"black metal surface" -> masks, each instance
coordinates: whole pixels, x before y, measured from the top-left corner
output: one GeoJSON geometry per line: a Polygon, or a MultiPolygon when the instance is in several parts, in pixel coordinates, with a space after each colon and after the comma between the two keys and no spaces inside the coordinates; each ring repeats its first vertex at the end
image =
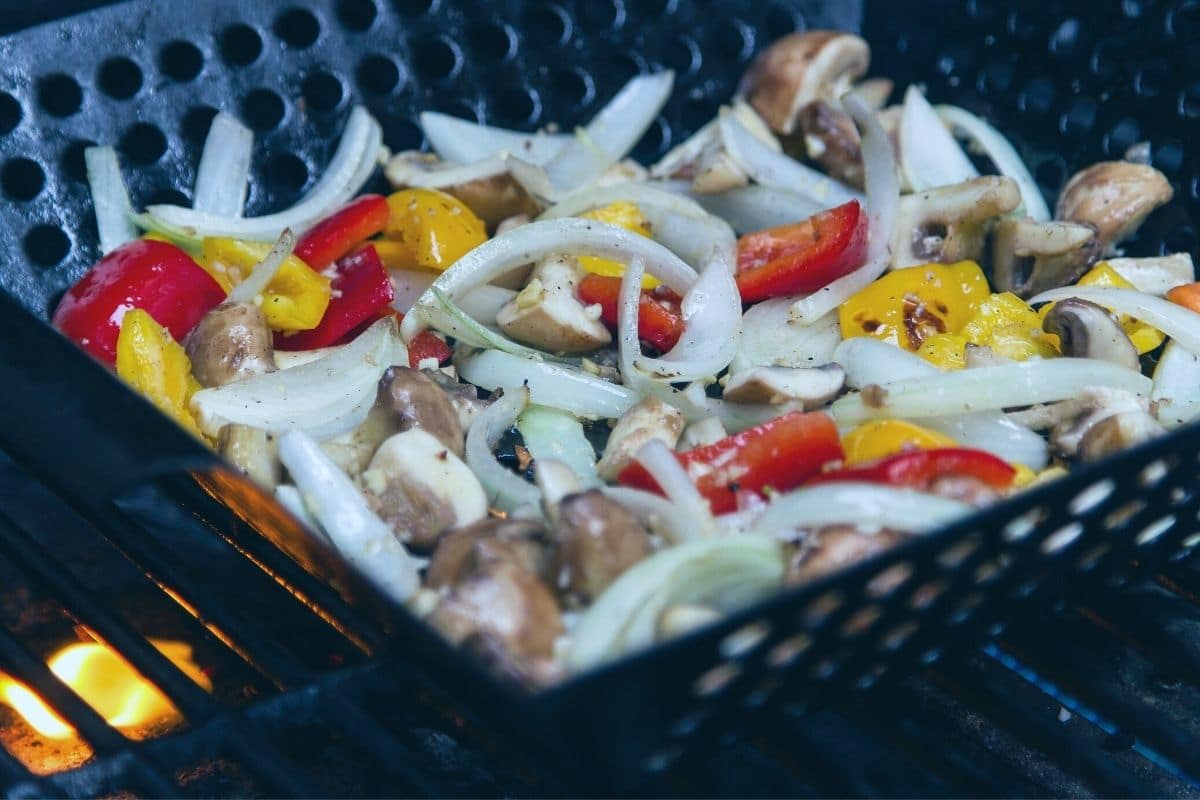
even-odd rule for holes
{"type": "MultiPolygon", "coordinates": [[[[156,763],[179,768],[197,758],[228,757],[263,794],[321,794],[332,774],[287,751],[308,724],[341,734],[367,766],[358,792],[438,794],[439,781],[413,760],[426,742],[379,715],[405,693],[432,694],[467,717],[489,751],[534,755],[536,782],[512,782],[522,794],[562,785],[731,795],[763,793],[720,772],[732,752],[772,766],[779,794],[1075,794],[1185,795],[1197,774],[1184,712],[1163,716],[1155,698],[1125,696],[1120,676],[1092,674],[1072,689],[1116,731],[1092,742],[1036,716],[1049,702],[1036,688],[1022,704],[1011,651],[1072,686],[1052,648],[1071,641],[1071,658],[1094,668],[1106,640],[1080,635],[1079,624],[1055,627],[1049,644],[1031,630],[981,660],[952,649],[999,630],[1020,606],[1045,609],[1073,586],[1072,602],[1088,601],[1087,588],[1125,582],[1132,563],[1195,590],[1189,568],[1166,563],[1195,530],[1198,429],[1128,454],[855,570],[746,612],[723,625],[529,699],[497,684],[410,617],[381,609],[331,563],[273,538],[301,563],[333,575],[360,602],[348,605],[230,514],[176,481],[150,480],[183,466],[211,465],[211,457],[4,297],[0,315],[0,379],[18,424],[0,425],[0,445],[73,504],[127,560],[148,574],[150,595],[196,620],[193,632],[262,680],[267,696],[242,713],[202,694],[116,615],[106,594],[88,593],[59,576],[55,555],[36,546],[37,525],[3,531],[0,555],[175,699],[192,723],[187,730],[143,745],[113,745],[101,728],[78,727],[105,758],[40,784],[3,761],[21,791],[93,795],[157,777],[156,763]],[[864,701],[756,722],[760,730],[715,751],[704,750],[745,713],[874,685],[887,702],[864,701]],[[930,696],[950,725],[971,726],[942,704],[948,696],[1045,761],[1039,768],[1002,758],[988,734],[963,742],[928,724],[930,696]],[[1095,751],[1121,735],[1174,764],[1166,770],[1145,759],[1106,760],[1095,751]],[[955,755],[941,760],[875,724],[878,716],[940,742],[955,755]],[[1100,484],[1105,473],[1119,476],[1107,497],[1085,513],[1065,502],[1100,484]],[[729,635],[750,624],[766,627],[761,642],[731,657],[729,635]],[[635,778],[629,767],[665,767],[686,743],[713,758],[692,755],[674,770],[635,778]],[[911,572],[898,589],[871,592],[871,579],[897,563],[911,572]],[[719,691],[697,693],[695,680],[716,667],[739,672],[719,691]],[[912,662],[938,660],[949,647],[946,661],[912,685],[895,683],[912,662]],[[1032,508],[1040,516],[1026,533],[1008,524],[1032,508]],[[1138,479],[1160,459],[1168,469],[1161,481],[1138,479]],[[1132,502],[1143,506],[1116,524],[1105,518],[1132,502]],[[108,503],[117,491],[133,488],[119,509],[108,503]]],[[[313,3],[307,11],[233,0],[178,7],[144,0],[0,41],[0,92],[0,114],[5,203],[0,245],[29,258],[0,270],[0,284],[40,315],[95,256],[93,221],[75,160],[83,140],[122,142],[136,202],[190,186],[205,113],[187,111],[228,105],[262,126],[250,213],[289,203],[325,161],[352,95],[379,115],[394,148],[420,144],[411,114],[429,106],[514,125],[577,122],[635,69],[663,63],[684,73],[665,123],[639,149],[647,157],[713,114],[758,45],[798,24],[819,24],[821,4],[793,6],[669,2],[483,5],[457,0],[385,4],[371,0],[313,3]],[[187,50],[167,43],[187,39],[200,53],[200,73],[184,82],[187,50]],[[341,101],[323,110],[328,80],[330,74],[342,87],[341,101]],[[276,124],[260,112],[280,105],[284,114],[276,124]]],[[[980,108],[1019,137],[1051,195],[1074,167],[1124,149],[1131,118],[1182,195],[1135,245],[1142,252],[1193,247],[1194,166],[1177,143],[1195,126],[1190,87],[1172,85],[1156,65],[1185,63],[1190,4],[1120,3],[1103,16],[1073,4],[997,5],[978,1],[919,5],[901,17],[875,5],[866,22],[879,73],[930,82],[932,96],[980,108]],[[1115,30],[1129,46],[1110,53],[1115,30]]],[[[18,639],[0,638],[0,663],[41,681],[18,639]]],[[[1124,637],[1158,664],[1171,652],[1175,631],[1158,640],[1134,629],[1124,637]]],[[[1131,627],[1091,603],[1085,625],[1131,627]]],[[[462,787],[462,793],[508,791],[495,782],[462,787]]],[[[854,16],[854,7],[829,3],[824,10],[854,16]]],[[[1196,608],[1186,604],[1180,618],[1194,625],[1196,608]]]]}

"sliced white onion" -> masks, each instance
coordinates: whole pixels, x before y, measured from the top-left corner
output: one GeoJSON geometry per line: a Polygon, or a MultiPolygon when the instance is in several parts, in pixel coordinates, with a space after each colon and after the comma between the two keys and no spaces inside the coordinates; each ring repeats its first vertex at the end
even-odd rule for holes
{"type": "Polygon", "coordinates": [[[862,199],[862,194],[774,149],[753,135],[732,111],[722,110],[718,125],[726,151],[736,166],[759,184],[798,193],[828,207],[838,205],[853,199],[862,199]]]}
{"type": "Polygon", "coordinates": [[[674,505],[678,513],[686,517],[690,525],[695,531],[694,538],[714,535],[714,524],[709,506],[672,450],[660,439],[652,439],[642,446],[635,455],[635,459],[651,476],[665,495],[674,505]]]}
{"type": "Polygon", "coordinates": [[[661,495],[637,489],[617,486],[603,486],[602,491],[633,514],[650,530],[659,535],[672,544],[678,544],[698,538],[701,532],[690,520],[687,516],[680,514],[674,503],[661,495]]]}
{"type": "Polygon", "coordinates": [[[147,228],[161,228],[185,237],[224,236],[254,241],[273,241],[284,228],[290,228],[299,234],[330,214],[358,193],[377,167],[382,145],[382,132],[380,126],[364,108],[360,106],[353,110],[336,152],[322,177],[298,204],[287,210],[255,218],[241,218],[217,215],[173,205],[149,206],[145,214],[134,219],[137,224],[147,228]]]}
{"type": "Polygon", "coordinates": [[[653,75],[639,75],[631,79],[570,142],[565,145],[544,166],[552,185],[560,192],[576,190],[592,182],[633,148],[653,122],[669,97],[674,81],[674,72],[666,71],[653,75]]]}
{"type": "Polygon", "coordinates": [[[457,302],[458,307],[474,319],[484,325],[495,326],[500,309],[506,305],[516,296],[517,292],[513,290],[491,285],[482,285],[468,291],[457,302]]]}
{"type": "Polygon", "coordinates": [[[910,533],[922,533],[935,530],[973,511],[972,507],[962,502],[905,488],[898,488],[876,484],[847,482],[826,484],[792,491],[773,499],[749,526],[752,531],[760,535],[781,536],[801,528],[815,528],[830,525],[851,525],[869,532],[887,528],[910,533]]]}
{"type": "Polygon", "coordinates": [[[516,425],[524,440],[524,445],[536,462],[552,459],[563,463],[573,471],[584,487],[592,487],[600,483],[596,470],[596,454],[579,421],[574,415],[558,409],[532,404],[518,418],[516,425]]]}
{"type": "Polygon", "coordinates": [[[221,217],[242,217],[247,194],[254,138],[253,132],[229,114],[220,111],[214,118],[207,136],[197,170],[193,196],[193,210],[221,217]]]}
{"type": "Polygon", "coordinates": [[[541,500],[537,488],[503,466],[495,459],[494,450],[503,436],[516,422],[530,401],[530,391],[518,382],[506,384],[503,396],[492,403],[475,419],[468,431],[465,444],[465,461],[480,482],[487,494],[490,505],[502,511],[511,512],[529,506],[536,508],[541,500]]]}
{"type": "Polygon", "coordinates": [[[843,107],[860,128],[865,184],[867,193],[866,210],[868,214],[868,248],[866,261],[860,268],[834,281],[793,305],[791,311],[793,318],[803,323],[812,323],[831,311],[879,277],[887,268],[891,260],[892,241],[899,201],[899,181],[895,159],[890,139],[881,126],[873,110],[859,97],[851,93],[842,98],[843,107]]]}
{"type": "Polygon", "coordinates": [[[478,180],[505,174],[508,170],[508,165],[505,157],[492,157],[464,164],[440,165],[432,168],[428,165],[415,163],[403,154],[392,158],[385,169],[386,176],[393,186],[435,189],[443,189],[478,180]]]}
{"type": "Polygon", "coordinates": [[[1109,258],[1104,261],[1122,277],[1131,283],[1136,290],[1155,295],[1165,295],[1170,289],[1196,281],[1195,270],[1191,254],[1184,252],[1158,257],[1132,258],[1109,258]]]}
{"type": "Polygon", "coordinates": [[[299,520],[305,524],[315,537],[332,546],[332,542],[322,528],[319,522],[308,508],[299,489],[295,485],[281,484],[275,488],[275,498],[284,508],[290,512],[299,520]]]}
{"type": "Polygon", "coordinates": [[[1086,388],[1101,387],[1126,390],[1141,396],[1149,396],[1151,380],[1135,371],[1102,360],[1073,358],[1054,358],[1027,361],[951,372],[889,383],[883,390],[885,395],[868,404],[859,393],[848,395],[834,402],[830,410],[839,424],[857,424],[872,419],[891,417],[907,418],[930,418],[1060,401],[1074,397],[1086,388]]]}
{"type": "Polygon", "coordinates": [[[362,493],[344,472],[325,454],[314,440],[300,431],[291,431],[279,440],[280,458],[304,498],[304,505],[309,509],[339,553],[382,591],[397,601],[406,602],[419,588],[421,562],[408,554],[391,529],[369,509],[362,493]]]}
{"type": "Polygon", "coordinates": [[[798,193],[775,187],[762,185],[750,185],[715,194],[695,194],[689,195],[708,212],[725,220],[738,232],[742,234],[799,222],[808,218],[829,206],[798,193]]]}
{"type": "MultiPolygon", "coordinates": [[[[555,219],[535,222],[518,227],[485,243],[466,254],[441,275],[419,301],[419,306],[436,306],[436,299],[432,292],[434,286],[455,302],[465,293],[511,271],[556,255],[590,255],[626,263],[633,257],[643,257],[649,271],[670,288],[684,295],[696,280],[695,271],[663,245],[614,225],[580,219],[555,219]]],[[[401,330],[408,341],[427,325],[414,313],[405,318],[401,330]]]]}
{"type": "Polygon", "coordinates": [[[528,359],[553,358],[548,354],[526,346],[514,341],[498,331],[484,325],[466,313],[437,288],[435,283],[430,290],[434,296],[435,304],[431,306],[422,305],[415,307],[414,314],[419,314],[435,329],[469,346],[505,352],[528,359]]]}
{"type": "Polygon", "coordinates": [[[1155,416],[1169,430],[1200,417],[1200,357],[1189,351],[1177,342],[1168,343],[1156,366],[1153,376],[1153,387],[1151,395],[1155,416]]]}
{"type": "Polygon", "coordinates": [[[106,255],[124,244],[137,238],[137,230],[132,221],[132,205],[121,174],[118,156],[111,146],[87,147],[84,152],[87,177],[97,223],[101,252],[106,255]]]}
{"type": "Polygon", "coordinates": [[[291,256],[296,244],[296,238],[289,229],[285,229],[281,234],[264,259],[255,267],[247,278],[232,289],[228,297],[228,303],[250,303],[268,287],[287,258],[291,256]]]}
{"type": "Polygon", "coordinates": [[[515,155],[533,164],[543,164],[551,159],[572,137],[568,134],[535,133],[531,134],[471,122],[436,112],[423,112],[419,118],[423,131],[430,144],[440,157],[448,161],[467,164],[505,153],[515,155]]]}
{"type": "Polygon", "coordinates": [[[1093,302],[1119,314],[1125,314],[1159,330],[1191,352],[1200,354],[1200,314],[1163,298],[1130,289],[1093,286],[1067,286],[1042,293],[1030,299],[1030,304],[1049,302],[1072,298],[1077,298],[1093,302]]]}
{"type": "Polygon", "coordinates": [[[488,350],[466,356],[457,362],[460,375],[467,381],[488,390],[525,385],[531,394],[533,402],[563,410],[584,418],[618,418],[640,399],[637,393],[626,387],[610,383],[584,371],[567,366],[522,358],[494,350],[488,350]]]}
{"type": "Polygon", "coordinates": [[[1036,182],[1016,150],[1003,134],[981,118],[959,107],[948,105],[939,105],[935,109],[939,117],[953,129],[971,140],[992,162],[1000,173],[1014,180],[1019,187],[1026,215],[1038,221],[1047,221],[1051,219],[1050,211],[1036,182]]]}
{"type": "Polygon", "coordinates": [[[398,270],[394,269],[389,271],[393,288],[394,297],[392,307],[402,313],[407,314],[423,293],[428,290],[440,273],[426,270],[398,270]]]}
{"type": "Polygon", "coordinates": [[[225,424],[238,423],[279,434],[298,429],[317,439],[329,438],[354,428],[365,419],[376,398],[378,383],[384,371],[394,364],[409,365],[407,353],[396,329],[394,318],[389,317],[374,324],[348,345],[314,361],[293,368],[254,377],[221,387],[202,389],[193,395],[190,405],[204,433],[214,437],[225,424]]]}
{"type": "Polygon", "coordinates": [[[553,219],[578,216],[587,211],[622,201],[629,202],[639,206],[655,205],[677,213],[701,217],[706,215],[704,209],[696,202],[676,192],[671,191],[662,184],[639,182],[628,182],[604,186],[587,188],[568,195],[542,213],[538,219],[553,219]]]}
{"type": "Polygon", "coordinates": [[[684,603],[705,605],[726,612],[738,609],[778,589],[786,569],[781,543],[770,537],[743,535],[692,541],[662,550],[629,569],[613,582],[581,616],[573,629],[566,663],[573,671],[583,670],[651,645],[655,640],[659,618],[666,609],[684,603]]]}
{"type": "Polygon", "coordinates": [[[790,318],[790,309],[797,297],[778,297],[752,305],[742,316],[742,333],[737,354],[732,361],[731,370],[737,371],[756,366],[815,367],[834,361],[834,352],[842,340],[838,315],[834,312],[827,313],[808,326],[790,318]]]}
{"type": "MultiPolygon", "coordinates": [[[[922,419],[920,424],[948,435],[962,446],[984,450],[1008,461],[1022,464],[1034,470],[1044,469],[1049,459],[1046,441],[1038,434],[1018,424],[999,411],[981,411],[974,413],[922,419]]],[[[892,382],[938,375],[942,372],[918,355],[901,349],[893,344],[868,337],[854,337],[837,346],[833,357],[846,371],[848,387],[859,389],[872,384],[884,386],[892,382]]]]}
{"type": "Polygon", "coordinates": [[[961,183],[979,176],[978,172],[919,88],[909,85],[905,95],[899,128],[899,152],[901,167],[912,191],[919,192],[938,187],[961,183]]]}

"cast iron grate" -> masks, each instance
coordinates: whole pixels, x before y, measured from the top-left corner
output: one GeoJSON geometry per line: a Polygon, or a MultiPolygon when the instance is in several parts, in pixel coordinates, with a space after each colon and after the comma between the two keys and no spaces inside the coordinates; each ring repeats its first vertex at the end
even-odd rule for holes
{"type": "MultiPolygon", "coordinates": [[[[96,531],[196,622],[205,641],[218,640],[289,709],[308,693],[318,710],[403,776],[412,763],[374,717],[388,693],[358,705],[328,685],[338,673],[401,675],[423,694],[428,670],[457,693],[448,707],[474,709],[522,751],[553,754],[558,770],[572,775],[618,772],[635,763],[663,769],[694,740],[713,740],[736,716],[842,689],[896,680],[889,669],[938,660],[954,642],[1001,631],[1018,606],[1043,608],[1059,599],[1063,586],[1122,585],[1133,563],[1156,570],[1195,546],[1197,430],[1189,430],[905,548],[885,558],[738,616],[722,625],[530,699],[498,686],[413,621],[343,597],[298,566],[320,557],[275,532],[291,561],[230,511],[270,513],[251,492],[219,509],[187,479],[149,480],[171,466],[211,466],[189,441],[43,327],[29,325],[14,307],[0,341],[0,366],[23,424],[0,430],[2,445],[84,514],[96,531]],[[61,427],[87,432],[87,452],[42,446],[62,438],[61,427]],[[385,653],[399,641],[412,677],[385,653]],[[57,398],[57,415],[45,414],[46,396],[57,398]],[[674,742],[658,748],[668,728],[674,742]]],[[[12,265],[0,275],[6,289],[41,315],[96,254],[79,159],[88,141],[116,141],[128,162],[136,201],[172,200],[190,183],[199,141],[217,107],[226,103],[259,130],[260,168],[250,213],[288,203],[314,179],[351,100],[364,100],[383,121],[390,146],[421,145],[412,114],[429,107],[513,125],[578,121],[630,74],[662,64],[679,70],[682,89],[639,150],[648,158],[713,114],[755,49],[770,37],[856,10],[840,4],[756,5],[670,1],[490,5],[461,0],[319,3],[304,7],[229,1],[198,5],[186,24],[141,1],[0,42],[8,67],[0,76],[0,189],[11,199],[0,243],[39,266],[12,265]],[[50,69],[35,55],[65,52],[50,69]]],[[[944,97],[987,106],[1001,124],[1021,133],[1042,183],[1051,191],[1095,145],[1084,129],[1106,123],[1112,97],[1135,109],[1139,127],[1101,138],[1103,148],[1156,133],[1154,159],[1186,191],[1193,166],[1171,138],[1188,125],[1190,89],[1171,88],[1147,46],[1112,62],[1136,71],[1129,87],[1110,74],[1097,18],[1057,3],[1029,12],[976,2],[939,4],[938,26],[915,14],[871,32],[880,72],[944,82],[944,97]],[[1056,61],[1088,50],[1093,72],[1067,70],[1056,61]]],[[[131,747],[95,718],[77,718],[98,759],[89,775],[127,764],[155,795],[179,754],[217,748],[272,793],[320,793],[294,759],[288,760],[267,698],[236,715],[201,691],[105,606],[104,595],[82,589],[29,533],[11,525],[0,532],[0,551],[96,636],[117,648],[186,713],[187,732],[131,747]]],[[[1115,10],[1130,41],[1151,42],[1166,25],[1173,50],[1181,49],[1189,5],[1123,4],[1115,10]]],[[[1182,773],[1196,775],[1182,736],[1121,700],[1108,713],[1182,773]]],[[[0,642],[8,666],[69,712],[70,697],[19,639],[0,642]]],[[[1193,245],[1187,191],[1137,245],[1152,252],[1165,241],[1193,245]]],[[[1112,700],[1101,686],[1083,685],[1085,701],[1112,700]]],[[[334,574],[338,588],[355,597],[353,577],[334,574]]]]}

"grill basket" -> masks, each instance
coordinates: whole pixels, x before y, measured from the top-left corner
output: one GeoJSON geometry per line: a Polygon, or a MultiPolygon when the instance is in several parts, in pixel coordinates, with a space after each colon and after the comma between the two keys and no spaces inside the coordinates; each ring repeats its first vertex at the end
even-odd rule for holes
{"type": "MultiPolygon", "coordinates": [[[[2,448],[43,479],[123,548],[138,549],[141,529],[169,543],[171,526],[190,515],[253,554],[272,542],[351,599],[342,622],[362,613],[391,627],[392,646],[470,713],[510,733],[517,745],[551,755],[568,770],[614,777],[666,766],[686,747],[765,705],[802,704],[816,692],[869,689],[882,679],[1003,628],[1018,613],[1049,608],[1066,596],[1122,584],[1134,573],[1186,555],[1197,543],[1200,428],[1192,426],[1027,493],[851,569],[768,600],[708,628],[532,696],[500,683],[405,612],[388,606],[326,551],[308,541],[292,519],[40,321],[99,253],[81,154],[92,142],[118,143],[135,203],[186,202],[204,135],[217,108],[235,113],[258,132],[248,214],[295,202],[329,158],[349,106],[362,101],[383,123],[386,145],[398,151],[423,145],[415,114],[429,108],[517,128],[582,122],[632,74],[660,66],[676,70],[678,90],[634,155],[651,160],[713,116],[758,48],[795,28],[837,27],[863,30],[873,48],[873,74],[927,83],[931,97],[982,113],[1015,139],[1050,199],[1073,170],[1149,139],[1154,164],[1172,179],[1178,199],[1154,216],[1129,251],[1137,256],[1196,249],[1197,164],[1182,144],[1200,120],[1200,84],[1185,83],[1200,57],[1188,44],[1200,29],[1200,14],[1192,2],[1027,3],[941,2],[868,5],[863,21],[854,3],[651,0],[578,0],[489,3],[478,0],[325,0],[297,5],[230,0],[179,4],[135,0],[0,40],[0,136],[1,246],[13,256],[0,274],[0,377],[8,407],[0,432],[2,448]]],[[[295,564],[276,569],[280,583],[322,592],[295,564]]]]}

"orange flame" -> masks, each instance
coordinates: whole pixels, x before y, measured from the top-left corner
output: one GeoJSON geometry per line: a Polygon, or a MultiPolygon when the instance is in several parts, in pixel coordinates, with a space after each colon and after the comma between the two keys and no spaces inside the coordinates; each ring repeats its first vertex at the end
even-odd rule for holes
{"type": "MultiPolygon", "coordinates": [[[[76,643],[60,649],[47,662],[51,671],[74,691],[111,725],[127,732],[170,721],[179,716],[178,710],[155,686],[147,681],[108,646],[96,643],[76,643]]],[[[51,739],[69,739],[76,735],[75,729],[58,715],[36,694],[21,682],[0,674],[0,699],[12,707],[40,734],[51,739]]],[[[192,659],[192,647],[186,643],[151,639],[149,643],[207,691],[211,691],[211,683],[192,659]]]]}

